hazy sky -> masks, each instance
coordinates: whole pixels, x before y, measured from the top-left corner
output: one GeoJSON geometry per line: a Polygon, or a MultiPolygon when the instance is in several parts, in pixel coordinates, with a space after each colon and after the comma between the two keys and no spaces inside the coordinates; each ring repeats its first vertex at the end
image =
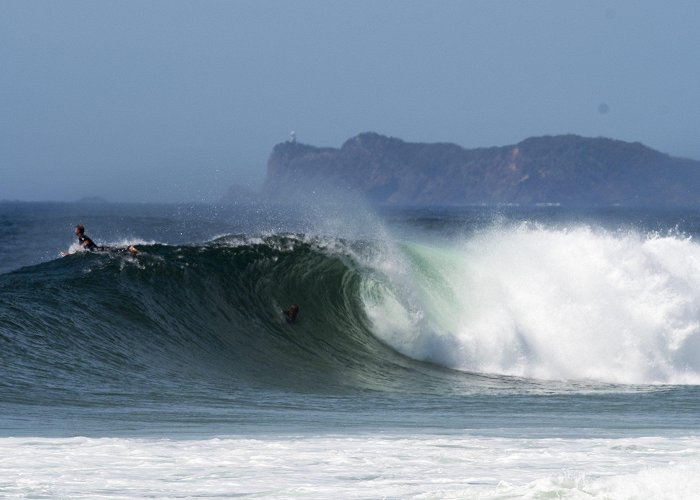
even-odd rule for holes
{"type": "Polygon", "coordinates": [[[453,142],[468,147],[514,144],[529,136],[566,133],[639,141],[669,154],[700,159],[700,4],[695,0],[565,1],[561,0],[405,1],[370,0],[190,1],[64,1],[0,0],[0,199],[73,200],[87,196],[130,201],[215,201],[232,184],[260,185],[271,148],[295,130],[299,142],[336,147],[360,132],[373,131],[410,141],[453,142]]]}

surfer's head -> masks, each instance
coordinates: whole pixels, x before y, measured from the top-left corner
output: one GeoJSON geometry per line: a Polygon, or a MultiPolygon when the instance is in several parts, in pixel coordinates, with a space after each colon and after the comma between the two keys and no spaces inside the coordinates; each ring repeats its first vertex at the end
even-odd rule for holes
{"type": "Polygon", "coordinates": [[[79,224],[75,226],[75,234],[77,235],[81,235],[83,234],[85,229],[83,225],[79,224]]]}
{"type": "Polygon", "coordinates": [[[287,309],[286,313],[289,320],[294,321],[299,312],[299,306],[296,304],[291,304],[287,309]]]}

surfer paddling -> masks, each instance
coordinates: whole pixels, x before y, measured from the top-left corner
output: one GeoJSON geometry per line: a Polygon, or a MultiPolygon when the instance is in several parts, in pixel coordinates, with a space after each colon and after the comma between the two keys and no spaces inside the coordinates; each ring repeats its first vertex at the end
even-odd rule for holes
{"type": "Polygon", "coordinates": [[[83,225],[80,224],[75,227],[75,235],[77,236],[79,244],[81,247],[89,251],[93,251],[98,249],[97,245],[84,233],[85,229],[83,225]]]}
{"type": "MultiPolygon", "coordinates": [[[[75,228],[74,232],[78,239],[79,245],[84,249],[91,252],[105,250],[123,251],[125,250],[131,254],[135,255],[139,252],[134,245],[130,245],[125,249],[117,249],[101,246],[97,246],[85,233],[85,229],[82,224],[78,224],[75,228]]],[[[67,256],[68,252],[61,252],[60,256],[67,256]]]]}
{"type": "Polygon", "coordinates": [[[294,323],[299,312],[299,306],[296,304],[291,304],[287,309],[283,311],[283,313],[286,319],[287,323],[294,323]]]}

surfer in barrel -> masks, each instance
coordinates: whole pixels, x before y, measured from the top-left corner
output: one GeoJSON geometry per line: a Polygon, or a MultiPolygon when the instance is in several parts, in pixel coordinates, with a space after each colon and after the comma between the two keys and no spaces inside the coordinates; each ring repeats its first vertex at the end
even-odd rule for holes
{"type": "Polygon", "coordinates": [[[296,304],[291,304],[287,309],[283,311],[283,313],[286,319],[287,323],[294,323],[299,312],[299,306],[296,304]]]}

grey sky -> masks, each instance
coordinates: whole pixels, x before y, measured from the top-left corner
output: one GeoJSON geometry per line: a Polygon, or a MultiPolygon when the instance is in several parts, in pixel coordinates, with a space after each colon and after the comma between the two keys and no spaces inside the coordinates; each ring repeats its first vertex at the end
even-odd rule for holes
{"type": "Polygon", "coordinates": [[[411,141],[452,142],[468,147],[512,144],[533,135],[572,133],[637,141],[673,155],[700,159],[700,5],[695,1],[496,1],[325,1],[66,1],[0,0],[0,199],[74,200],[88,195],[128,201],[214,201],[233,183],[256,185],[263,180],[268,152],[294,129],[300,142],[335,147],[362,131],[374,131],[411,141]]]}

